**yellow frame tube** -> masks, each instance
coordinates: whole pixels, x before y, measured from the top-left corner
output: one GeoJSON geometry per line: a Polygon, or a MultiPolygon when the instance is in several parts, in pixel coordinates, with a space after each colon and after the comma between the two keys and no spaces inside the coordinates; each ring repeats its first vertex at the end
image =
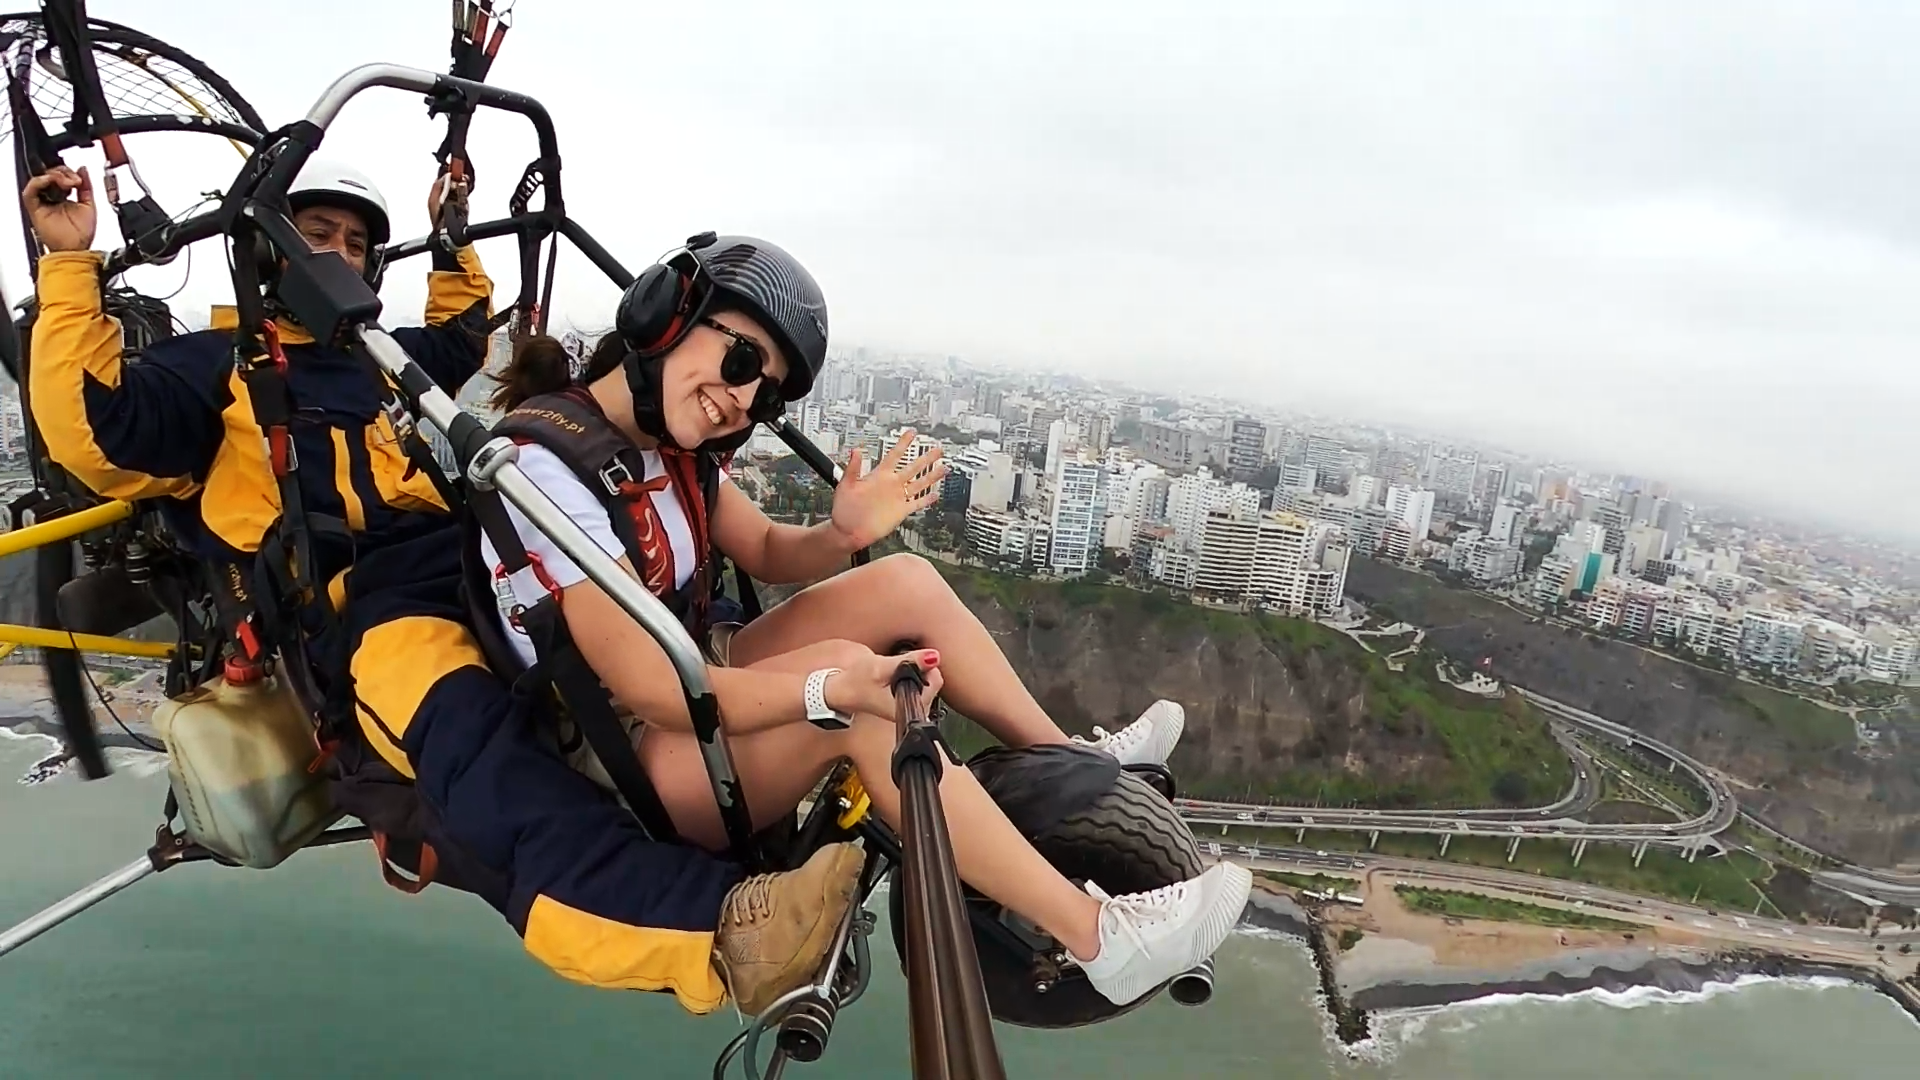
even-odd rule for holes
{"type": "Polygon", "coordinates": [[[122,501],[114,501],[0,535],[0,557],[70,539],[86,532],[121,521],[133,514],[132,504],[122,501]]]}
{"type": "Polygon", "coordinates": [[[170,643],[133,641],[120,638],[9,624],[0,624],[0,646],[28,646],[73,649],[88,653],[98,653],[142,658],[169,659],[175,654],[175,646],[170,643]]]}

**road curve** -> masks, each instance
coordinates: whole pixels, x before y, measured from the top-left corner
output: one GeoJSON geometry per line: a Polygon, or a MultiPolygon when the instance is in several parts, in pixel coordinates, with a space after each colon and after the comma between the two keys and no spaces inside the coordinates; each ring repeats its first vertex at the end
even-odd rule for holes
{"type": "Polygon", "coordinates": [[[1554,720],[1624,746],[1641,748],[1669,761],[1708,794],[1709,808],[1692,819],[1677,822],[1630,824],[1593,824],[1572,819],[1590,807],[1597,797],[1590,779],[1594,764],[1569,746],[1576,770],[1574,790],[1550,807],[1513,811],[1396,811],[1343,808],[1253,805],[1221,801],[1179,800],[1182,815],[1193,824],[1451,835],[1668,844],[1696,847],[1731,825],[1739,813],[1732,789],[1708,768],[1674,748],[1630,728],[1518,687],[1511,687],[1554,720]]]}

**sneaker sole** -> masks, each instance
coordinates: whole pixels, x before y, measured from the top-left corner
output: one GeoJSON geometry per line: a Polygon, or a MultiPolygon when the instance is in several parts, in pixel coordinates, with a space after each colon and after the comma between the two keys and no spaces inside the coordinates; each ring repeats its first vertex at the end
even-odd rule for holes
{"type": "Polygon", "coordinates": [[[1218,891],[1193,933],[1189,950],[1180,966],[1147,982],[1138,976],[1117,980],[1105,993],[1117,1006],[1129,1005],[1212,955],[1232,932],[1250,899],[1252,876],[1250,871],[1233,863],[1216,864],[1224,868],[1218,891]]]}
{"type": "Polygon", "coordinates": [[[1167,761],[1184,731],[1185,716],[1183,707],[1173,702],[1157,702],[1148,712],[1158,711],[1164,714],[1154,720],[1153,761],[1163,764],[1167,761]]]}

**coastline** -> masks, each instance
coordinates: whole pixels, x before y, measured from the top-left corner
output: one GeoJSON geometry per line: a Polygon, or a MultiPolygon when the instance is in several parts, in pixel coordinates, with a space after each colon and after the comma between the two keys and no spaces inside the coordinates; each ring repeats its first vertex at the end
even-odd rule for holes
{"type": "MultiPolygon", "coordinates": [[[[1659,941],[1629,945],[1600,941],[1601,935],[1576,935],[1564,945],[1523,958],[1491,959],[1475,964],[1438,962],[1432,945],[1408,938],[1374,933],[1344,952],[1333,943],[1343,925],[1352,925],[1352,912],[1300,903],[1281,890],[1257,886],[1241,924],[1299,938],[1311,952],[1321,987],[1321,999],[1339,1043],[1351,1046],[1371,1036],[1373,1014],[1453,1005],[1498,996],[1531,995],[1565,997],[1593,991],[1616,993],[1646,987],[1672,993],[1698,993],[1715,984],[1730,985],[1747,976],[1780,979],[1836,979],[1869,987],[1888,997],[1920,1024],[1920,986],[1897,982],[1890,973],[1857,964],[1809,959],[1751,947],[1705,942],[1685,944],[1659,941]]],[[[1434,937],[1451,936],[1456,942],[1467,928],[1443,919],[1423,919],[1434,937]]],[[[1511,933],[1515,928],[1505,924],[1482,924],[1511,933]]]]}
{"type": "Polygon", "coordinates": [[[1853,965],[1808,960],[1751,950],[1717,951],[1698,958],[1649,950],[1639,963],[1597,964],[1575,955],[1529,969],[1500,972],[1434,971],[1429,977],[1382,981],[1350,992],[1350,1007],[1368,1012],[1449,1005],[1497,995],[1567,996],[1593,990],[1617,992],[1645,986],[1671,992],[1697,992],[1712,984],[1731,984],[1744,975],[1774,978],[1831,978],[1864,985],[1889,996],[1920,1024],[1920,995],[1897,985],[1883,973],[1853,965]]]}

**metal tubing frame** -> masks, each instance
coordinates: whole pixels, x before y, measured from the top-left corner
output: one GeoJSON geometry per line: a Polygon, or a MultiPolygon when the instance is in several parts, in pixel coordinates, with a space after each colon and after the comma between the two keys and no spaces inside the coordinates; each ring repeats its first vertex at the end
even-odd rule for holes
{"type": "Polygon", "coordinates": [[[0,623],[0,643],[48,648],[63,649],[147,659],[171,659],[177,651],[175,644],[164,642],[147,642],[57,629],[0,623]]]}
{"type": "MultiPolygon", "coordinates": [[[[704,656],[688,631],[664,604],[622,568],[516,466],[517,446],[503,438],[489,440],[470,456],[462,473],[480,490],[496,489],[567,555],[661,646],[677,673],[706,770],[730,841],[738,851],[749,852],[754,831],[721,725],[721,717],[704,656]]],[[[359,345],[397,385],[408,391],[423,416],[463,451],[462,427],[478,423],[459,409],[451,397],[430,381],[392,337],[377,326],[362,325],[357,331],[359,345]]]]}
{"type": "MultiPolygon", "coordinates": [[[[81,912],[88,910],[145,878],[181,863],[218,860],[211,853],[173,834],[167,825],[160,828],[160,841],[139,859],[94,881],[0,933],[0,957],[38,938],[81,912]]],[[[371,839],[371,830],[364,826],[328,829],[309,840],[301,850],[371,839]]]]}
{"type": "Polygon", "coordinates": [[[0,957],[5,955],[79,914],[160,870],[151,858],[144,856],[82,888],[0,934],[0,957]]]}
{"type": "Polygon", "coordinates": [[[0,535],[0,557],[74,538],[87,532],[123,521],[132,516],[135,510],[130,503],[116,500],[60,516],[0,535]]]}

